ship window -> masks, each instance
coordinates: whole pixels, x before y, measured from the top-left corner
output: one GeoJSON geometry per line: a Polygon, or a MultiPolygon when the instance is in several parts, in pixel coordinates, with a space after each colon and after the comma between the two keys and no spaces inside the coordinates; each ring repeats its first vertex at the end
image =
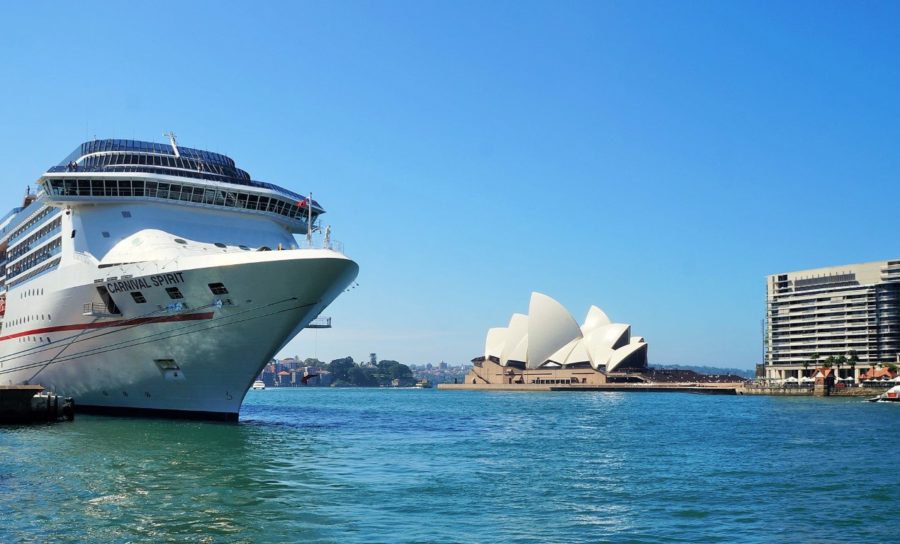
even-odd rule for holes
{"type": "Polygon", "coordinates": [[[219,242],[215,242],[214,245],[217,247],[222,248],[226,248],[227,246],[223,243],[219,242]]]}
{"type": "Polygon", "coordinates": [[[250,248],[245,245],[239,245],[238,247],[242,250],[246,251],[250,251],[250,248]]]}
{"type": "Polygon", "coordinates": [[[175,238],[174,241],[179,244],[186,245],[187,245],[187,242],[184,240],[180,238],[175,238]]]}
{"type": "Polygon", "coordinates": [[[166,371],[169,370],[180,370],[180,367],[174,359],[155,359],[154,361],[160,370],[166,371]]]}
{"type": "Polygon", "coordinates": [[[102,231],[102,233],[101,233],[103,238],[108,238],[110,237],[110,233],[107,231],[102,231]]]}
{"type": "Polygon", "coordinates": [[[123,218],[131,218],[132,216],[130,211],[122,211],[121,214],[123,218]]]}
{"type": "Polygon", "coordinates": [[[210,283],[208,285],[212,293],[217,295],[222,294],[228,294],[228,290],[223,283],[210,283]]]}
{"type": "Polygon", "coordinates": [[[130,293],[132,297],[136,303],[146,303],[146,300],[142,293],[138,291],[130,293]]]}
{"type": "Polygon", "coordinates": [[[168,287],[170,288],[166,288],[166,291],[169,296],[173,299],[182,299],[184,298],[180,291],[177,287],[168,287]]]}
{"type": "Polygon", "coordinates": [[[266,246],[262,246],[256,251],[271,251],[271,248],[270,248],[266,246]]]}

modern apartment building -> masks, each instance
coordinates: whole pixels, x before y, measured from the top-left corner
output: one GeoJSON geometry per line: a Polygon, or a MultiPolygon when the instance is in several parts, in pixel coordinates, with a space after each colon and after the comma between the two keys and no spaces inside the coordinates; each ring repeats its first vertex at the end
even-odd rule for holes
{"type": "Polygon", "coordinates": [[[859,358],[854,369],[846,363],[840,370],[840,375],[856,377],[876,364],[898,363],[900,355],[900,259],[775,274],[767,277],[767,301],[765,335],[765,373],[768,378],[800,377],[805,371],[823,363],[827,357],[854,354],[859,358]]]}

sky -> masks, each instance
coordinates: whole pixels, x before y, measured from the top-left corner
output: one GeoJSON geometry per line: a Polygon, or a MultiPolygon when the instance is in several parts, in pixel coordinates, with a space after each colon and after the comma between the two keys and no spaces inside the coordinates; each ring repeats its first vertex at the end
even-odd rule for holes
{"type": "Polygon", "coordinates": [[[314,196],[328,211],[321,219],[360,267],[359,286],[342,295],[322,314],[333,318],[333,329],[303,331],[280,355],[392,359],[407,363],[465,362],[483,353],[486,329],[506,325],[512,312],[526,313],[532,290],[557,298],[580,322],[592,303],[648,340],[650,364],[680,363],[750,368],[761,360],[766,274],[900,257],[897,245],[900,156],[900,4],[887,2],[642,2],[404,1],[266,2],[156,2],[4,3],[0,8],[0,205],[17,206],[26,187],[83,141],[94,138],[130,138],[164,142],[163,132],[175,131],[181,145],[226,153],[254,177],[314,196]]]}

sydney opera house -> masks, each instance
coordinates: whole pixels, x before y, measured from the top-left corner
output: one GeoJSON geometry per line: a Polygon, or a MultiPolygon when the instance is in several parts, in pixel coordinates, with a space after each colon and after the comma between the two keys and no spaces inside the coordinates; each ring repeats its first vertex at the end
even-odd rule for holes
{"type": "Polygon", "coordinates": [[[473,360],[474,366],[465,379],[468,384],[600,385],[611,382],[640,381],[640,373],[647,368],[647,344],[641,336],[632,336],[630,325],[612,322],[600,308],[591,306],[581,326],[558,301],[537,292],[531,294],[528,315],[513,314],[507,327],[489,329],[486,337],[484,355],[473,360]]]}

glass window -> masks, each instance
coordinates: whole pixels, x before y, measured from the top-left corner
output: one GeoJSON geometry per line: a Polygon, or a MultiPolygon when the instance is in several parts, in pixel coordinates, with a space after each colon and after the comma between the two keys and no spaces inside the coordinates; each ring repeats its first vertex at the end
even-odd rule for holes
{"type": "Polygon", "coordinates": [[[130,293],[132,297],[136,303],[146,303],[146,299],[145,298],[141,292],[137,291],[138,292],[132,292],[130,293]]]}
{"type": "Polygon", "coordinates": [[[104,180],[105,188],[105,196],[118,196],[118,185],[116,180],[104,180]]]}
{"type": "Polygon", "coordinates": [[[175,299],[182,299],[184,298],[177,287],[170,287],[165,289],[170,298],[175,299]]]}
{"type": "Polygon", "coordinates": [[[130,180],[118,180],[118,186],[119,196],[132,196],[131,188],[131,184],[130,180]]]}
{"type": "Polygon", "coordinates": [[[228,290],[223,283],[209,283],[208,286],[213,294],[218,294],[216,295],[224,294],[228,294],[228,290]]]}

